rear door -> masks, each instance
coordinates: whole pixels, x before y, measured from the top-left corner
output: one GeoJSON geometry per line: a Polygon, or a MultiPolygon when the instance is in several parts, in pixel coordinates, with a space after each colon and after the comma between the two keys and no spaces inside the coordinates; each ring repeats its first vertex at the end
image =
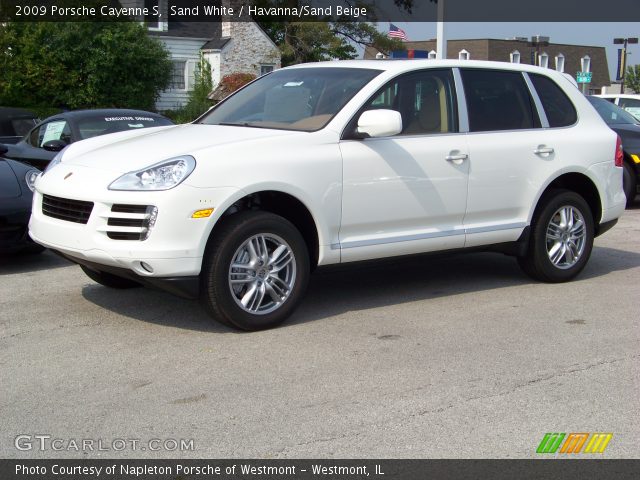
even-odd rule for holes
{"type": "Polygon", "coordinates": [[[526,224],[532,201],[539,189],[531,175],[539,163],[554,161],[555,142],[542,126],[534,100],[531,95],[528,77],[521,72],[472,68],[462,68],[461,73],[466,99],[470,131],[468,137],[470,155],[468,200],[464,223],[467,236],[466,247],[517,240],[526,224]]]}

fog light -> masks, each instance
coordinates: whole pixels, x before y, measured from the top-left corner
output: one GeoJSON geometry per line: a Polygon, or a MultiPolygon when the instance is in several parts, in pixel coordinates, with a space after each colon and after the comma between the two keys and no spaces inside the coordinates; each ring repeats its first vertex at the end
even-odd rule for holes
{"type": "Polygon", "coordinates": [[[157,207],[153,206],[148,206],[146,210],[146,216],[143,222],[143,229],[141,233],[141,237],[140,240],[144,241],[149,237],[150,233],[156,222],[157,218],[158,211],[157,207]]]}
{"type": "Polygon", "coordinates": [[[141,261],[140,264],[141,267],[146,271],[150,273],[153,273],[154,270],[153,269],[148,263],[141,261]]]}

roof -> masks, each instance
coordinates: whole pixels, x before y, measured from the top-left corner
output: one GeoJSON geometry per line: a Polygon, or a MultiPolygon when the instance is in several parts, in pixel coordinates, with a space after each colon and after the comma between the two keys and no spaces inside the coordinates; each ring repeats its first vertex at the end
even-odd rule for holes
{"type": "MultiPolygon", "coordinates": [[[[221,36],[221,22],[177,22],[171,21],[167,23],[168,27],[168,31],[159,31],[149,30],[148,33],[153,36],[190,38],[207,39],[211,41],[220,40],[221,36]]],[[[210,48],[218,48],[216,47],[207,47],[210,48]]]]}
{"type": "Polygon", "coordinates": [[[550,69],[527,64],[516,64],[498,61],[468,60],[462,60],[412,59],[391,60],[385,59],[383,60],[345,60],[300,64],[283,68],[282,70],[301,68],[365,68],[386,71],[398,72],[409,71],[422,68],[450,68],[454,67],[469,68],[486,68],[515,71],[521,71],[548,74],[551,72],[560,73],[550,69]]]}
{"type": "Polygon", "coordinates": [[[230,41],[230,37],[225,37],[223,38],[215,38],[205,43],[202,48],[206,50],[209,49],[213,50],[217,49],[221,49],[230,41]]]}

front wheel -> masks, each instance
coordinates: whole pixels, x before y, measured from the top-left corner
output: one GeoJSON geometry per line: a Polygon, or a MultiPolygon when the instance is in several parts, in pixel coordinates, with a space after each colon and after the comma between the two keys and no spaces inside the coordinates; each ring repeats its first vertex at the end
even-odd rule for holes
{"type": "Polygon", "coordinates": [[[218,321],[237,328],[251,331],[274,327],[291,315],[304,295],[310,274],[310,265],[307,247],[299,231],[285,218],[266,212],[243,212],[228,218],[218,231],[213,232],[214,237],[207,249],[201,275],[201,299],[208,313],[218,321]]]}
{"type": "Polygon", "coordinates": [[[534,279],[546,282],[563,282],[574,278],[585,266],[591,253],[594,237],[594,223],[591,210],[583,197],[572,191],[558,189],[550,192],[544,196],[532,222],[532,231],[527,254],[523,257],[519,257],[518,261],[522,269],[534,279]]]}

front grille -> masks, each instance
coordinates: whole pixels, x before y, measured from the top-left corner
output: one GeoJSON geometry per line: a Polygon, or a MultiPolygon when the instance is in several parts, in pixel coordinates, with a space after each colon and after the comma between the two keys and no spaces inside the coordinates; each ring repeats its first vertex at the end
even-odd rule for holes
{"type": "Polygon", "coordinates": [[[92,211],[94,205],[93,202],[75,200],[56,197],[48,195],[43,195],[42,208],[42,213],[47,216],[66,221],[83,224],[87,223],[92,211]]]}
{"type": "Polygon", "coordinates": [[[142,214],[146,213],[148,205],[140,205],[118,204],[113,204],[111,211],[115,213],[142,213],[142,214]]]}
{"type": "Polygon", "coordinates": [[[110,215],[107,221],[107,226],[116,228],[108,228],[106,233],[109,238],[115,240],[126,240],[141,241],[147,238],[150,230],[155,222],[157,210],[154,206],[142,205],[114,204],[112,206],[110,215]]]}

